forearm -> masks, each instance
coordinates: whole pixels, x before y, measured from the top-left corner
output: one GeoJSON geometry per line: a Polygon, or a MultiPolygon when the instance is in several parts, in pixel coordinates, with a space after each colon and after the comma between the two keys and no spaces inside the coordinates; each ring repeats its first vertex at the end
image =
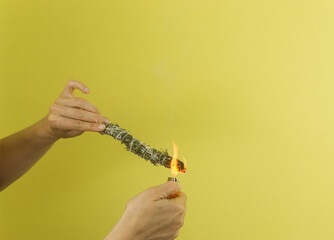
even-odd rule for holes
{"type": "Polygon", "coordinates": [[[47,119],[43,117],[43,119],[31,126],[21,131],[0,140],[0,191],[7,187],[32,167],[50,148],[54,144],[57,139],[51,136],[45,131],[47,123],[47,119]]]}

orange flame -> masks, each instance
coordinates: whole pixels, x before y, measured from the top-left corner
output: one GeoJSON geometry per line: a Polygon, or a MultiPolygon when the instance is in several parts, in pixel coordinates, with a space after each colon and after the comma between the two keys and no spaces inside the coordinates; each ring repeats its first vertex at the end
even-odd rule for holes
{"type": "MultiPolygon", "coordinates": [[[[184,164],[184,169],[187,169],[187,161],[182,155],[182,159],[184,164]]],[[[186,171],[182,172],[185,173],[185,172],[186,171]]]]}
{"type": "Polygon", "coordinates": [[[178,160],[177,159],[177,150],[178,150],[176,145],[173,141],[173,157],[171,161],[171,172],[172,176],[176,177],[177,173],[178,175],[179,170],[177,164],[178,160]]]}

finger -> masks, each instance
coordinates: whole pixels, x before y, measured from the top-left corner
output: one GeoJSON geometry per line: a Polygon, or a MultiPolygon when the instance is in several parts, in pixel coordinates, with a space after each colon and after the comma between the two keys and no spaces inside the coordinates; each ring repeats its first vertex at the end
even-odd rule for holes
{"type": "Polygon", "coordinates": [[[68,97],[72,97],[74,96],[73,92],[75,89],[79,89],[82,92],[86,94],[88,94],[90,91],[87,86],[83,83],[79,81],[71,80],[69,80],[66,85],[61,95],[61,96],[68,97]]]}
{"type": "Polygon", "coordinates": [[[169,200],[169,203],[171,203],[175,206],[173,207],[177,210],[175,211],[179,216],[183,216],[184,217],[186,213],[186,202],[187,198],[185,193],[181,192],[177,193],[177,196],[169,200]]]}
{"type": "Polygon", "coordinates": [[[65,106],[55,104],[51,105],[50,110],[51,113],[74,119],[93,123],[100,122],[109,123],[110,121],[105,117],[99,114],[94,113],[80,109],[73,108],[65,106]]]}
{"type": "Polygon", "coordinates": [[[179,192],[181,188],[181,185],[177,182],[167,182],[165,183],[151,188],[152,194],[154,198],[158,200],[160,199],[169,198],[169,196],[173,195],[179,192]]]}
{"type": "Polygon", "coordinates": [[[179,204],[184,205],[186,204],[187,198],[186,194],[183,192],[177,192],[179,193],[175,194],[175,197],[170,199],[171,201],[179,204]]]}
{"type": "Polygon", "coordinates": [[[69,107],[74,107],[86,110],[94,113],[98,113],[99,114],[100,112],[97,107],[90,103],[86,100],[82,98],[68,97],[59,97],[56,101],[55,103],[69,107]]]}
{"type": "Polygon", "coordinates": [[[98,132],[102,131],[105,129],[105,125],[104,124],[96,123],[90,123],[83,121],[73,119],[60,116],[58,116],[56,121],[53,122],[52,125],[55,128],[61,130],[81,131],[85,131],[98,132]]]}

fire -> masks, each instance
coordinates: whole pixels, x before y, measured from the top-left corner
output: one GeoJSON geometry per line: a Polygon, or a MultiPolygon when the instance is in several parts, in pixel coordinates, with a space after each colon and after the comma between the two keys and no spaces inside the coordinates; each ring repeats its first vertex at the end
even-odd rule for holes
{"type": "Polygon", "coordinates": [[[173,157],[171,161],[171,172],[172,176],[176,177],[177,173],[178,175],[179,170],[177,164],[178,160],[177,159],[177,150],[178,150],[176,145],[177,144],[173,143],[173,157]]]}
{"type": "MultiPolygon", "coordinates": [[[[182,160],[184,164],[184,169],[187,169],[187,161],[182,155],[182,160]]],[[[182,172],[185,173],[185,172],[186,171],[182,172]]]]}
{"type": "Polygon", "coordinates": [[[176,176],[179,172],[183,174],[186,172],[187,163],[185,158],[182,155],[182,159],[184,166],[184,168],[183,169],[179,169],[178,164],[178,149],[175,143],[173,141],[173,156],[171,162],[171,174],[173,177],[177,177],[176,176]]]}

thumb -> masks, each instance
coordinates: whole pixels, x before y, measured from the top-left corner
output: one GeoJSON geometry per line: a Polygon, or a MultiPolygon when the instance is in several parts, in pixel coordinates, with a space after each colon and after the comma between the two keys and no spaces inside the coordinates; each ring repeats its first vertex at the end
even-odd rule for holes
{"type": "Polygon", "coordinates": [[[181,189],[181,187],[180,183],[176,182],[167,182],[163,184],[156,186],[152,188],[152,193],[155,199],[159,200],[168,198],[173,195],[178,193],[181,189]]]}

